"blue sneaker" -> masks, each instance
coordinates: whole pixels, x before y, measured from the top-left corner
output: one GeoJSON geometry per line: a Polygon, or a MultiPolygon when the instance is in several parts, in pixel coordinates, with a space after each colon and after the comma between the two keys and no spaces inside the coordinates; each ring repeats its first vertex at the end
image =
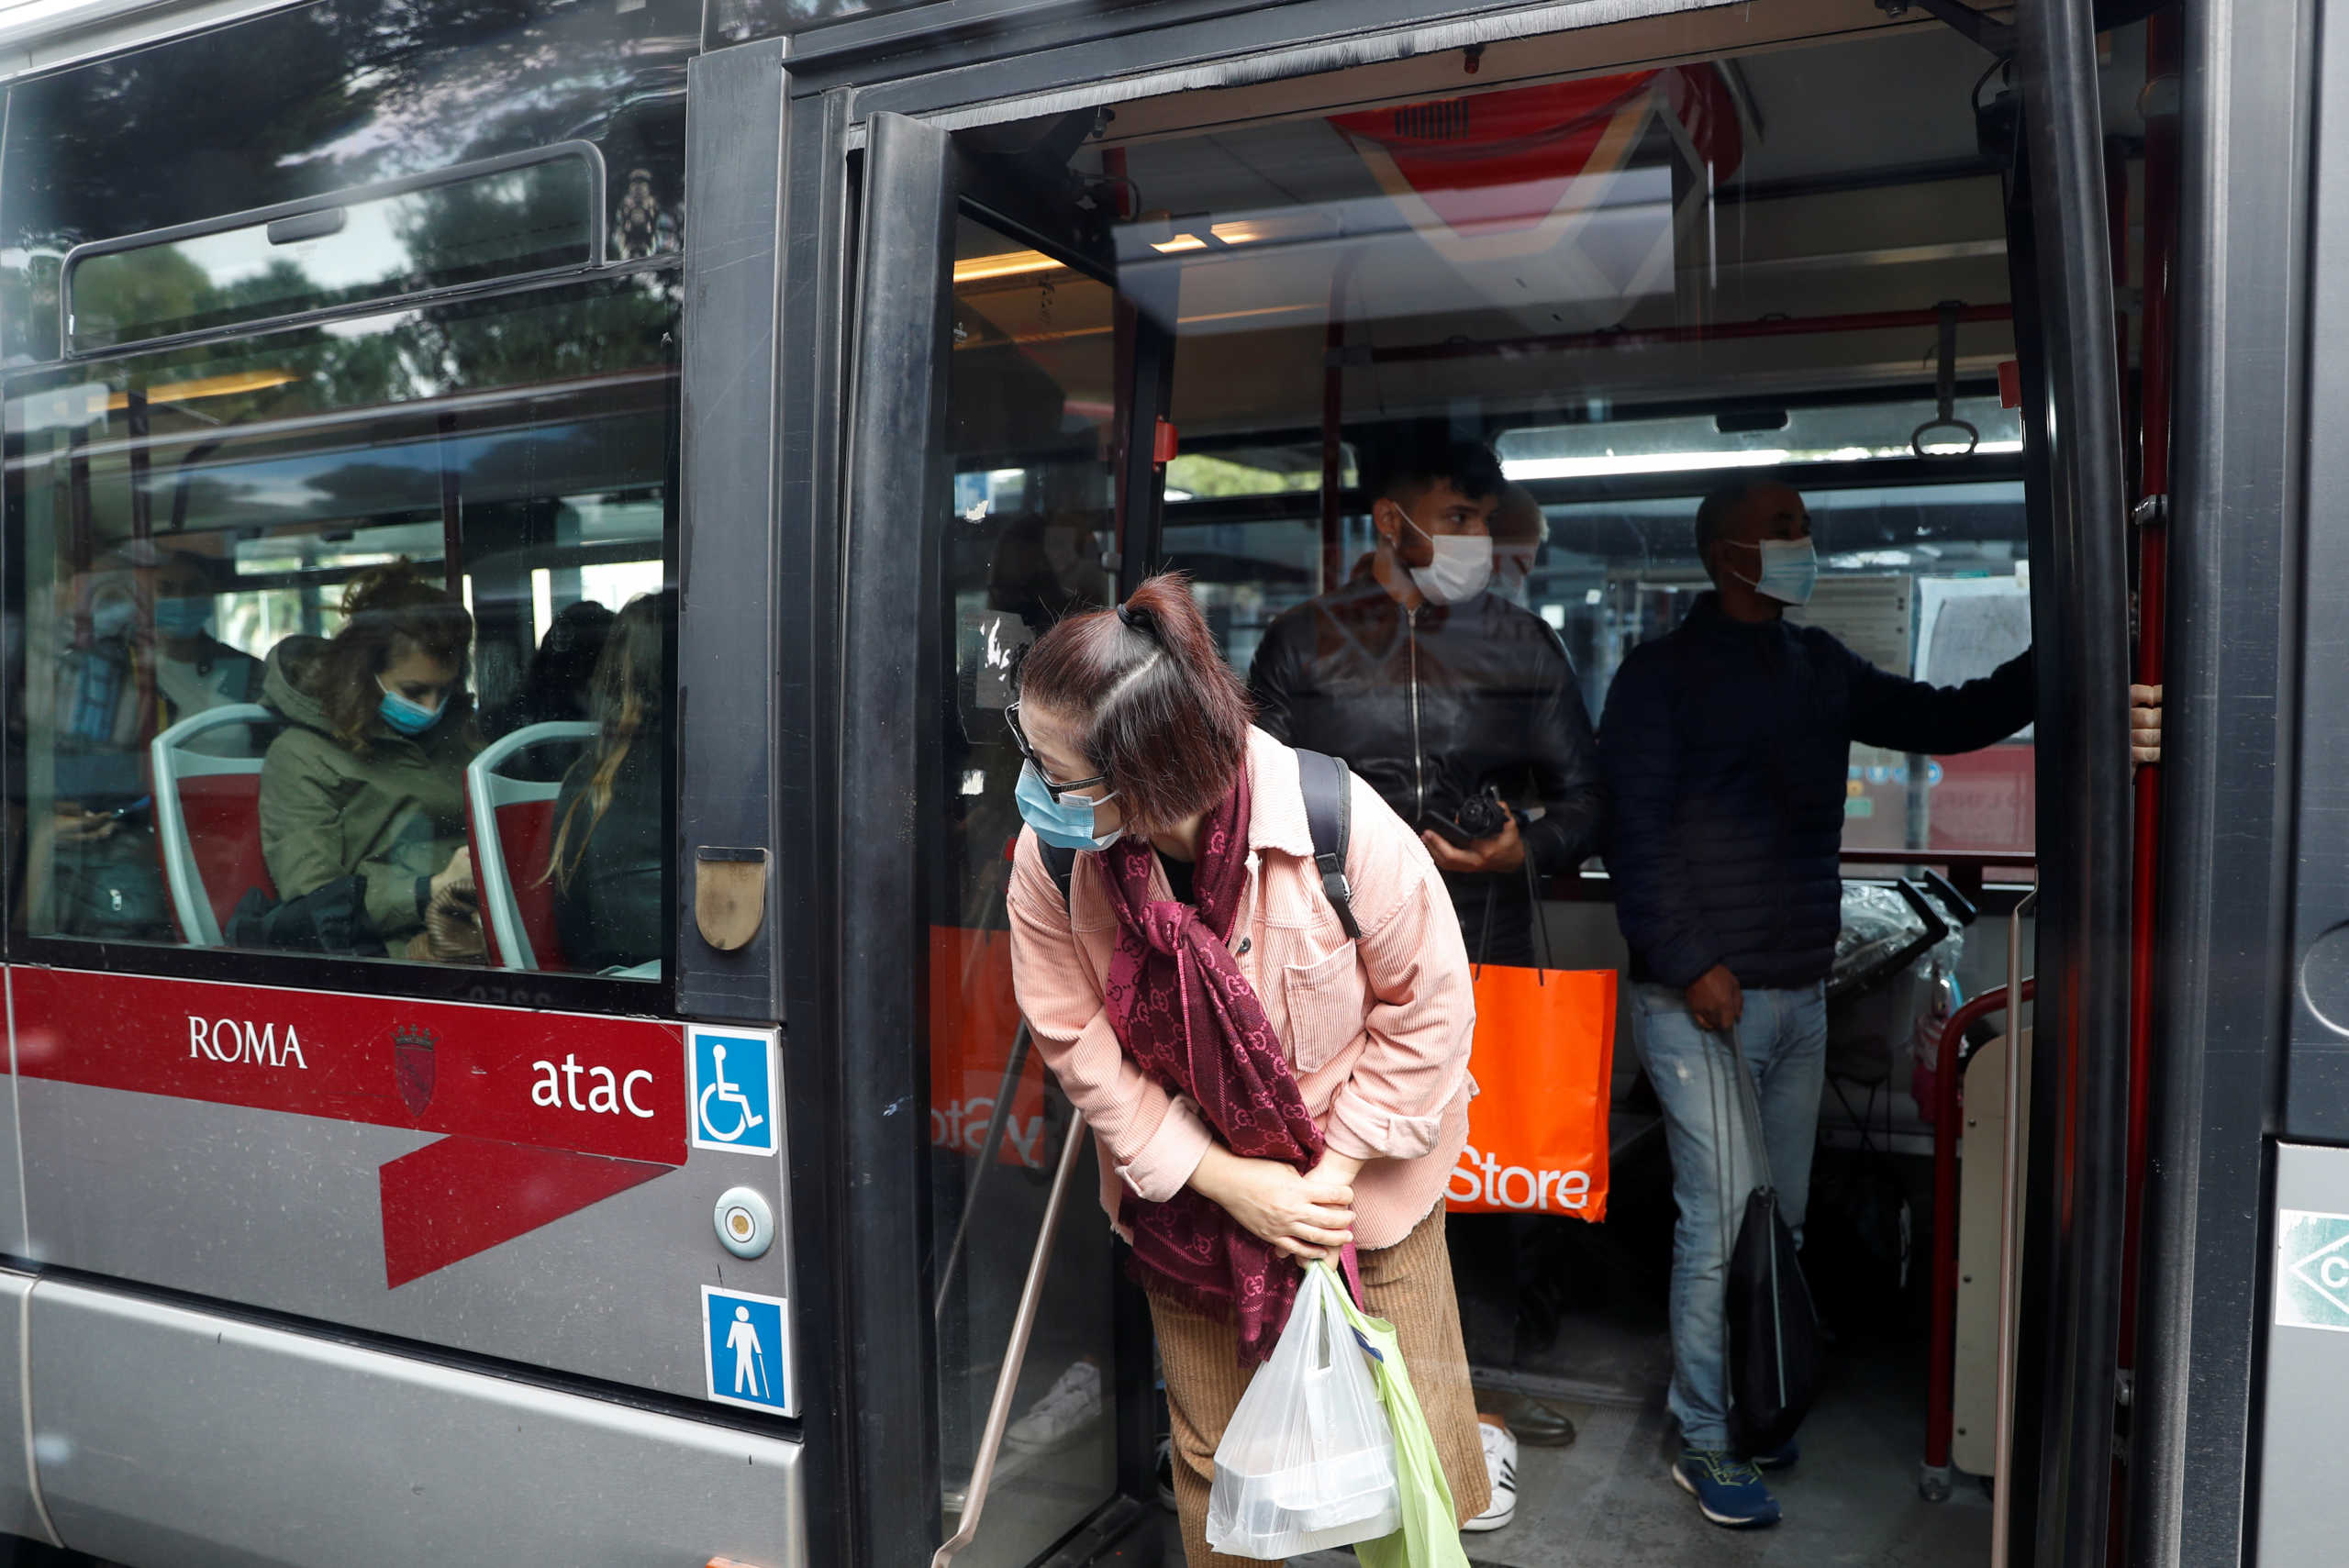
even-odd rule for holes
{"type": "Polygon", "coordinates": [[[1798,1441],[1792,1437],[1775,1450],[1752,1455],[1751,1462],[1755,1468],[1765,1473],[1780,1472],[1791,1469],[1798,1462],[1801,1451],[1798,1441]]]}
{"type": "Polygon", "coordinates": [[[1755,1466],[1724,1451],[1684,1449],[1672,1467],[1673,1477],[1682,1488],[1697,1498],[1705,1518],[1718,1525],[1729,1528],[1753,1528],[1775,1524],[1782,1518],[1779,1506],[1767,1491],[1755,1466]]]}

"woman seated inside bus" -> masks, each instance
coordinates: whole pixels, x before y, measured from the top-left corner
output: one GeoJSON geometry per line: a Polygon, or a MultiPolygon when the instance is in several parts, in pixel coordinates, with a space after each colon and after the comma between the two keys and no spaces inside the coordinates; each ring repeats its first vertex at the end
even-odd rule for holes
{"type": "Polygon", "coordinates": [[[287,722],[266,753],[259,795],[262,850],[283,911],[311,899],[317,917],[301,929],[326,934],[299,945],[445,962],[478,962],[484,951],[466,833],[464,768],[477,748],[464,684],[473,628],[470,613],[404,560],[363,573],[348,585],[342,602],[343,624],[331,639],[294,636],[280,642],[268,658],[263,701],[287,722]]]}
{"type": "Polygon", "coordinates": [[[665,852],[663,782],[665,642],[674,596],[666,593],[637,596],[620,611],[596,665],[591,689],[591,711],[600,728],[593,746],[568,770],[557,799],[553,844],[543,880],[553,882],[555,927],[567,967],[590,972],[633,970],[658,964],[667,922],[662,892],[665,852]]]}

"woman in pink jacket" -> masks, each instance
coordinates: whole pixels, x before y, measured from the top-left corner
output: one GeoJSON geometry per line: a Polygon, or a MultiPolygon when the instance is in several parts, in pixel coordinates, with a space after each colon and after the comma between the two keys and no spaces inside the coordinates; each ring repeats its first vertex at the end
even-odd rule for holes
{"type": "Polygon", "coordinates": [[[1189,1563],[1226,1562],[1203,1540],[1215,1451],[1250,1374],[1278,1340],[1306,1261],[1355,1245],[1367,1310],[1394,1321],[1462,1521],[1485,1510],[1488,1487],[1443,1235],[1442,1190],[1466,1139],[1474,1006],[1468,962],[1450,901],[1423,846],[1371,789],[1353,781],[1347,872],[1360,940],[1351,940],[1320,887],[1295,752],[1251,727],[1245,689],[1222,662],[1183,579],[1166,575],[1146,582],[1122,607],[1066,618],[1034,645],[1021,665],[1012,726],[1026,760],[1017,793],[1025,820],[1008,898],[1018,999],[1047,1062],[1097,1135],[1106,1207],[1151,1301],[1174,1429],[1175,1489],[1189,1563]],[[1038,835],[1077,853],[1065,903],[1041,854],[1038,835]]]}

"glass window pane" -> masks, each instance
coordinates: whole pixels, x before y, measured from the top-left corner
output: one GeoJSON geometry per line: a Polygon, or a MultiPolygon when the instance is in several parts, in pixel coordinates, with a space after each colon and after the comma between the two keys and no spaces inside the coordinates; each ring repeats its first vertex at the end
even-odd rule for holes
{"type": "MultiPolygon", "coordinates": [[[[1674,628],[1707,585],[1690,528],[1705,493],[1742,473],[1782,477],[1807,495],[1825,578],[1808,616],[1886,668],[1938,680],[1970,676],[1935,647],[2018,652],[2025,641],[2018,413],[2001,406],[1994,372],[2012,347],[1996,181],[1938,183],[1915,205],[1845,203],[1777,175],[1776,144],[1752,136],[1733,106],[1740,62],[1624,72],[1180,132],[1181,106],[1143,106],[1119,119],[1150,129],[1074,165],[1120,195],[1119,285],[1175,337],[1173,415],[1185,451],[1167,466],[1161,560],[1186,570],[1230,662],[1256,668],[1281,617],[1318,616],[1309,695],[1271,679],[1259,695],[1298,743],[1341,750],[1405,817],[1428,827],[1487,785],[1528,813],[1561,808],[1534,775],[1455,732],[1399,762],[1363,738],[1387,723],[1425,740],[1428,705],[1412,695],[1488,665],[1465,624],[1520,627],[1499,613],[1428,601],[1385,665],[1349,673],[1327,648],[1386,638],[1386,602],[1427,599],[1411,575],[1432,542],[1372,510],[1397,454],[1433,439],[1491,450],[1499,485],[1487,496],[1491,599],[1515,601],[1564,645],[1575,690],[1594,721],[1626,652],[1674,628]],[[1947,367],[1938,363],[1943,301],[1961,302],[1947,367]]],[[[1854,848],[2028,849],[2028,733],[2000,749],[1936,763],[1854,751],[1845,841],[1854,848]]],[[[1963,61],[1943,50],[1902,66],[1955,80],[1963,61]]],[[[1814,71],[1871,70],[1886,54],[1856,48],[1814,71]]],[[[1464,926],[1479,929],[1485,899],[1462,904],[1464,926]]]]}
{"type": "Polygon", "coordinates": [[[80,256],[68,266],[69,347],[83,351],[210,327],[593,261],[597,166],[584,148],[522,165],[470,174],[456,171],[423,188],[369,197],[192,237],[80,256]]]}
{"type": "MultiPolygon", "coordinates": [[[[1108,603],[1114,584],[1101,560],[1113,536],[1108,458],[1118,401],[1110,288],[1046,262],[966,217],[958,227],[949,408],[954,514],[931,524],[938,569],[908,577],[935,584],[948,693],[940,768],[928,795],[924,862],[933,866],[930,1052],[933,1255],[944,1259],[937,1336],[947,1529],[954,1529],[1070,1112],[1021,1025],[1011,986],[1006,894],[1020,818],[1012,794],[1020,762],[1004,716],[1012,659],[1064,613],[1108,603]]],[[[1009,1568],[1030,1562],[1109,1497],[1113,1485],[1116,1426],[1105,1415],[1115,1385],[1109,1230],[1093,1207],[1099,1182],[1088,1137],[1056,1247],[983,1529],[959,1562],[1009,1568]]]]}
{"type": "Polygon", "coordinates": [[[666,651],[673,627],[675,274],[655,273],[19,376],[7,386],[7,502],[26,562],[26,897],[16,917],[32,934],[657,975],[668,940],[666,651]],[[491,820],[476,819],[467,780],[477,773],[491,820]]]}

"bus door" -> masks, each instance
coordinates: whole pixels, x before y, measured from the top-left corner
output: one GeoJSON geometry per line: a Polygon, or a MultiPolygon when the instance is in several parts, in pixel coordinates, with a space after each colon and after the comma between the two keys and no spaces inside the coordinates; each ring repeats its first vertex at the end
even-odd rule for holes
{"type": "MultiPolygon", "coordinates": [[[[1115,1266],[1093,1149],[1020,1019],[1012,989],[1005,896],[1020,822],[1011,794],[1020,763],[1005,716],[1016,659],[1062,615],[1115,602],[1133,514],[1116,506],[1151,331],[1119,296],[1104,194],[1078,188],[1061,167],[1093,119],[1087,111],[1030,143],[954,138],[907,118],[874,122],[863,165],[862,302],[849,402],[846,662],[842,880],[874,896],[878,919],[920,910],[908,977],[849,932],[843,990],[894,1038],[926,1041],[899,1084],[928,1114],[911,1129],[923,1229],[914,1239],[935,1380],[919,1393],[934,1424],[938,1512],[906,1523],[899,1543],[926,1551],[960,1534],[959,1561],[1015,1568],[1078,1531],[1098,1545],[1142,1523],[1151,1439],[1149,1346],[1137,1299],[1115,1266]],[[872,841],[848,804],[893,796],[920,800],[916,856],[872,841]],[[991,1414],[1007,1429],[997,1450],[983,1449],[991,1414]]],[[[1153,484],[1145,444],[1136,494],[1153,484]]]]}
{"type": "MultiPolygon", "coordinates": [[[[762,531],[686,528],[679,347],[702,323],[685,306],[683,60],[631,112],[633,170],[579,139],[125,233],[75,206],[81,236],[6,379],[8,938],[13,1189],[0,1213],[9,1333],[19,1333],[34,1491],[17,1530],[127,1563],[799,1562],[803,1549],[782,1065],[771,985],[763,804],[764,579],[749,573],[695,635],[730,647],[722,699],[683,701],[677,583],[701,539],[762,531]],[[689,836],[733,896],[688,918],[673,845],[689,836]]],[[[145,56],[150,94],[218,81],[230,61],[318,54],[313,15],[282,12],[145,56]]],[[[86,83],[72,76],[13,91],[29,145],[87,145],[86,83]]]]}
{"type": "MultiPolygon", "coordinates": [[[[1242,668],[1278,612],[1364,576],[1375,543],[1353,477],[1357,436],[1430,418],[1487,442],[1542,513],[1552,551],[1538,609],[1594,681],[1702,587],[1688,521],[1721,470],[1776,466],[1809,495],[1836,587],[1813,610],[1876,662],[1927,675],[1909,598],[1978,600],[2002,660],[2036,634],[2044,671],[2038,744],[1976,779],[2020,829],[1979,852],[2029,862],[2032,799],[2063,798],[2063,856],[2041,895],[2042,995],[2064,997],[2065,1033],[2034,1056],[2032,1159],[2007,1445],[1996,1457],[2006,1501],[1921,1502],[1909,1456],[1871,1439],[1830,1479],[1887,1540],[1943,1542],[1954,1561],[2099,1562],[2116,1305],[2095,1283],[2117,1257],[2122,1151],[2110,1097],[2120,977],[2111,939],[2123,784],[2113,418],[2099,184],[2084,186],[2078,133],[2097,97],[2070,21],[2032,36],[2016,82],[2045,111],[2021,164],[1988,160],[1946,187],[1898,149],[1942,135],[1890,82],[1916,82],[1969,150],[1982,63],[1956,35],[1864,25],[1828,38],[1763,9],[1726,8],[1679,18],[1445,48],[1361,39],[1362,60],[1183,28],[1128,40],[1120,69],[1167,62],[1163,89],[1134,77],[1084,112],[1052,54],[846,88],[818,110],[855,224],[842,411],[840,834],[841,1039],[913,1047],[863,1066],[846,1135],[871,1139],[852,1167],[901,1206],[860,1273],[864,1329],[930,1372],[888,1407],[926,1425],[935,1519],[865,1507],[875,1558],[908,1561],[941,1540],[988,1563],[1082,1559],[1115,1543],[1147,1494],[1148,1346],[1117,1283],[1093,1166],[1016,1016],[1000,932],[1017,763],[1001,715],[1013,660],[1056,616],[1100,603],[1167,560],[1189,569],[1228,655],[1242,668]],[[1881,115],[1882,136],[1837,139],[1857,166],[1761,179],[1827,104],[1881,115]],[[1588,161],[1575,180],[1504,160],[1572,117],[1588,161]],[[1715,210],[1741,133],[1753,187],[1715,210]],[[985,1498],[972,1476],[997,1421],[1006,1432],[985,1498]],[[2000,408],[1995,377],[2020,361],[2023,409],[2000,408]],[[1757,80],[1780,106],[1770,141],[1751,113],[1757,80]],[[928,1126],[888,1123],[896,1106],[928,1105],[928,1126]],[[1977,440],[1932,439],[1962,417],[1977,440]],[[1474,105],[1510,110],[1481,130],[1474,105]]],[[[1718,1548],[1657,1464],[1670,1357],[1659,1311],[1603,1379],[1518,1380],[1601,1406],[1564,1467],[1625,1453],[1587,1485],[1625,1551],[1683,1539],[1688,1562],[1718,1548]]],[[[1853,849],[1912,851],[1925,760],[1887,756],[1853,776],[1851,819],[1904,808],[1912,824],[1861,822],[1853,849]]],[[[1653,1151],[1613,1237],[1670,1238],[1669,1176],[1653,1151]]],[[[1883,1362],[1887,1429],[1922,1426],[1924,1379],[1910,1351],[1883,1362]]],[[[1620,962],[1605,911],[1552,927],[1586,937],[1584,967],[1620,962]]],[[[1846,1551],[1814,1499],[1786,1551],[1846,1551]]],[[[1975,962],[1969,984],[2003,978],[2003,947],[1975,962]]],[[[793,58],[811,95],[827,78],[813,52],[793,58]]]]}

